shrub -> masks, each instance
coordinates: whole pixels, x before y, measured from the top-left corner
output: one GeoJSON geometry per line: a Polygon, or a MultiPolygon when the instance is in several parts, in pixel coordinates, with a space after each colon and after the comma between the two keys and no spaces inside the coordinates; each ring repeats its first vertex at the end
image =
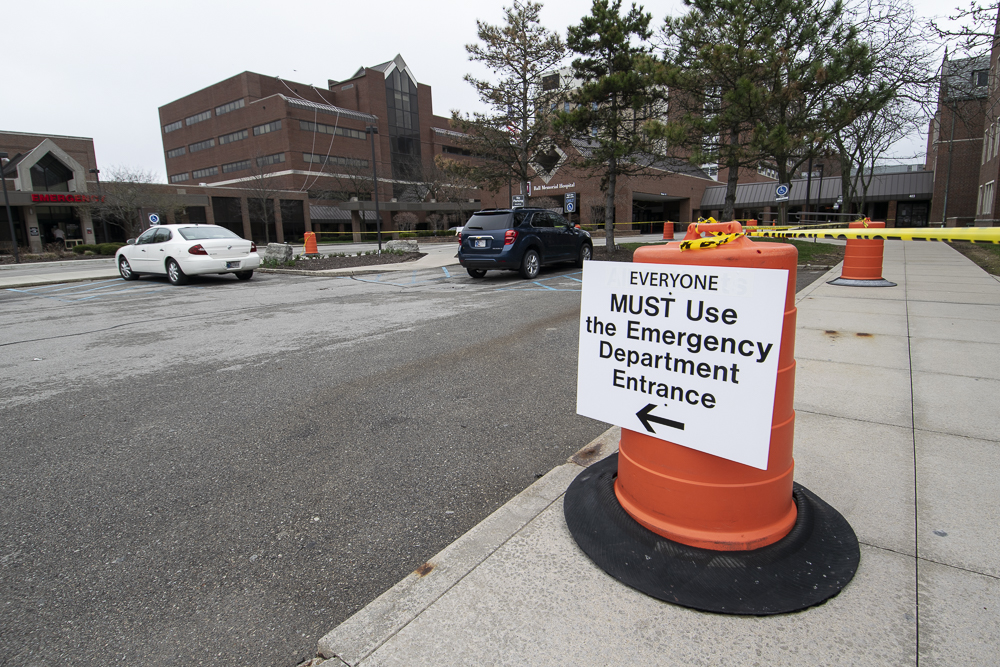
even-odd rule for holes
{"type": "Polygon", "coordinates": [[[72,248],[72,251],[77,254],[84,254],[89,251],[92,254],[96,254],[98,251],[98,245],[92,244],[78,244],[72,248]]]}
{"type": "Polygon", "coordinates": [[[126,244],[121,243],[105,243],[97,245],[95,249],[98,254],[111,256],[115,254],[117,250],[126,244]]]}

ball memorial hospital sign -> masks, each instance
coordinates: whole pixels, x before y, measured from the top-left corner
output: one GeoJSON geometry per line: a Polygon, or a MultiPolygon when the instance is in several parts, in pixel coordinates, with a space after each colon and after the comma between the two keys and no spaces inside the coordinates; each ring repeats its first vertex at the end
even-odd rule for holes
{"type": "Polygon", "coordinates": [[[588,261],[584,266],[581,305],[577,413],[760,469],[767,469],[772,417],[788,270],[588,261]]]}

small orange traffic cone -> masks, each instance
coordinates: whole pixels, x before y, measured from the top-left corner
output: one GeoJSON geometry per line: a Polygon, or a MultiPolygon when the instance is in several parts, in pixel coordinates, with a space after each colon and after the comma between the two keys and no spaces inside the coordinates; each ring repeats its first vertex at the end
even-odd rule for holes
{"type": "Polygon", "coordinates": [[[313,255],[318,254],[318,249],[316,240],[316,236],[314,232],[306,232],[304,236],[305,246],[305,255],[313,255]]]}

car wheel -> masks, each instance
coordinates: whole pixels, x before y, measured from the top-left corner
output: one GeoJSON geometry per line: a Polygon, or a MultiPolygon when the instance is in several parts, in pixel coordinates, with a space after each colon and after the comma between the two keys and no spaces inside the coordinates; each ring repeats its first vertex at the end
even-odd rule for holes
{"type": "Polygon", "coordinates": [[[538,252],[533,249],[529,249],[525,253],[523,257],[520,269],[521,276],[526,279],[534,279],[539,274],[541,263],[538,252]]]}
{"type": "Polygon", "coordinates": [[[135,280],[138,278],[138,274],[133,271],[129,263],[125,257],[120,257],[118,266],[121,277],[126,281],[135,280]]]}
{"type": "Polygon", "coordinates": [[[581,248],[579,257],[575,264],[578,267],[582,267],[585,261],[588,261],[592,259],[592,248],[590,244],[584,243],[581,248]]]}
{"type": "Polygon", "coordinates": [[[250,280],[253,274],[253,270],[249,270],[245,271],[241,271],[234,273],[239,280],[244,281],[250,280]]]}
{"type": "Polygon", "coordinates": [[[468,268],[467,271],[469,275],[473,278],[480,279],[486,276],[487,271],[483,269],[468,268]]]}
{"type": "Polygon", "coordinates": [[[188,279],[175,259],[168,259],[166,263],[167,276],[170,283],[174,285],[183,285],[187,283],[188,279]]]}

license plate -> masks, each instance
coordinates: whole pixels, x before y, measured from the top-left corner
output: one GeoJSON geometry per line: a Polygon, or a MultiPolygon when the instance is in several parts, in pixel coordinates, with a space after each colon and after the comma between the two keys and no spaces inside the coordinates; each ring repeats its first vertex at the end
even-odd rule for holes
{"type": "Polygon", "coordinates": [[[476,238],[474,247],[479,248],[485,248],[487,247],[487,243],[486,239],[477,239],[476,238]]]}
{"type": "Polygon", "coordinates": [[[239,268],[241,262],[237,261],[231,261],[226,263],[226,268],[229,269],[235,268],[239,268]]]}

